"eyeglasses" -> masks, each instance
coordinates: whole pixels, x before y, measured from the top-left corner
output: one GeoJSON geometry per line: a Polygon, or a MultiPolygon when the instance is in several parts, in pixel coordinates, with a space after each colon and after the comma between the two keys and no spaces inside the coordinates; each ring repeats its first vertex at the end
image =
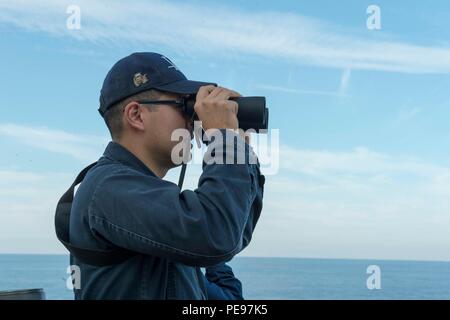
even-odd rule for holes
{"type": "Polygon", "coordinates": [[[137,103],[142,104],[157,105],[159,104],[172,105],[178,108],[191,119],[192,122],[195,118],[196,114],[192,109],[192,112],[188,112],[189,108],[188,107],[187,100],[188,102],[188,97],[184,98],[179,99],[181,100],[140,100],[136,101],[137,103]]]}
{"type": "Polygon", "coordinates": [[[184,107],[185,103],[185,101],[183,100],[138,100],[137,103],[142,104],[153,104],[157,105],[158,104],[162,104],[173,105],[179,107],[184,107]]]}
{"type": "Polygon", "coordinates": [[[186,100],[183,98],[179,100],[140,100],[136,101],[137,103],[146,105],[170,105],[174,106],[178,108],[183,112],[186,112],[186,100]]]}

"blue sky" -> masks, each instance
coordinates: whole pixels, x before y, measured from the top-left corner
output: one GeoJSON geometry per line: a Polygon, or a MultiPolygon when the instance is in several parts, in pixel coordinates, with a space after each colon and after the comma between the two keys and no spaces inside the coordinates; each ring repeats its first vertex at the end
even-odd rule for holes
{"type": "MultiPolygon", "coordinates": [[[[135,51],[154,51],[166,54],[190,79],[216,82],[247,95],[265,95],[270,109],[270,126],[280,131],[280,171],[268,177],[265,207],[252,244],[241,255],[343,258],[450,260],[450,216],[450,89],[450,6],[447,1],[433,1],[433,5],[422,2],[390,1],[233,1],[223,3],[208,1],[95,1],[17,1],[1,0],[0,5],[0,146],[3,151],[0,161],[0,252],[65,252],[53,235],[53,210],[58,197],[84,165],[97,160],[108,140],[107,130],[97,112],[99,91],[106,72],[119,59],[135,51]],[[382,30],[371,31],[366,28],[366,8],[372,4],[380,6],[382,30]],[[81,30],[68,30],[66,7],[72,3],[81,8],[81,30]]],[[[188,169],[187,187],[194,187],[201,168],[193,166],[188,169]]],[[[175,169],[167,178],[176,181],[175,169]]]]}

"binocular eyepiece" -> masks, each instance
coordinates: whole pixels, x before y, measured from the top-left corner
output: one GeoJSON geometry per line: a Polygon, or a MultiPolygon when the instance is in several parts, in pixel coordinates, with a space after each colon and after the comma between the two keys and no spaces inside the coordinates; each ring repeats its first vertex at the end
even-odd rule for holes
{"type": "MultiPolygon", "coordinates": [[[[253,129],[257,132],[260,130],[267,130],[268,128],[269,111],[266,105],[266,101],[265,97],[239,97],[235,98],[231,98],[229,99],[238,102],[238,112],[237,116],[239,124],[239,128],[243,129],[245,131],[249,129],[253,129]]],[[[184,103],[183,110],[189,117],[193,116],[195,112],[194,108],[195,102],[195,96],[184,99],[184,103]]],[[[195,115],[194,120],[198,120],[197,115],[195,115]]]]}

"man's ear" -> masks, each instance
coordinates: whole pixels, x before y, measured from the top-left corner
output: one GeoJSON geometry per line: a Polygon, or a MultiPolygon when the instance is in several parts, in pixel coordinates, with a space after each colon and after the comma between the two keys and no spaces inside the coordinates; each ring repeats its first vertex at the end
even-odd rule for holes
{"type": "Polygon", "coordinates": [[[141,131],[145,128],[143,119],[140,106],[137,102],[129,102],[124,108],[124,113],[123,118],[126,124],[131,127],[137,130],[141,131]]]}

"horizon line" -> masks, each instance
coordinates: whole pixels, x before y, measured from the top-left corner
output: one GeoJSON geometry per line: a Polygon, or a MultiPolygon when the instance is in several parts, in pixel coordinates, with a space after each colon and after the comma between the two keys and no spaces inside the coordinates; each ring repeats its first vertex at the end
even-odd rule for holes
{"type": "MultiPolygon", "coordinates": [[[[431,262],[446,263],[450,263],[450,258],[449,260],[427,259],[422,259],[422,260],[414,258],[408,259],[404,259],[400,258],[396,259],[390,258],[353,258],[345,257],[347,258],[327,257],[304,257],[282,256],[255,256],[236,256],[233,258],[244,258],[267,259],[281,259],[304,260],[335,260],[358,261],[373,261],[396,262],[431,262]]],[[[69,253],[4,253],[0,252],[0,256],[9,255],[22,255],[45,256],[69,256],[69,253]]],[[[231,260],[227,262],[228,264],[231,260]]]]}

